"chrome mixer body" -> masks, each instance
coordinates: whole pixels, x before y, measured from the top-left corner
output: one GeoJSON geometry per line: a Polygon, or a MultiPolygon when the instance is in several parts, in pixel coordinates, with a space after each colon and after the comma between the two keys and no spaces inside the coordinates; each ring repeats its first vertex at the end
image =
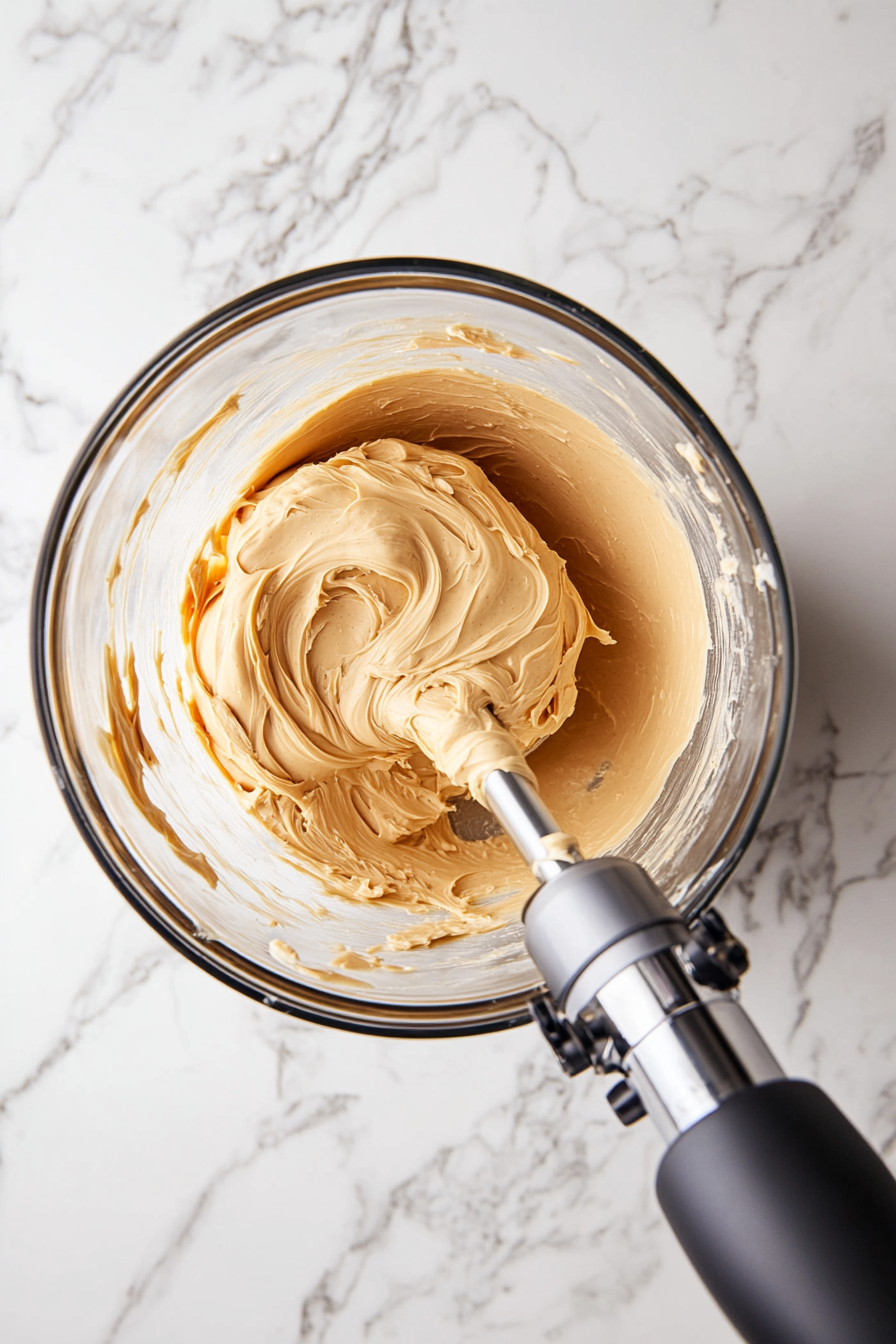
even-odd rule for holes
{"type": "Polygon", "coordinates": [[[689,928],[641,867],[623,858],[583,859],[571,838],[562,834],[533,788],[520,776],[496,770],[485,780],[485,793],[492,811],[542,883],[524,910],[527,949],[546,980],[548,992],[533,1000],[531,1012],[569,1074],[591,1068],[623,1076],[607,1096],[616,1114],[626,1125],[648,1114],[668,1144],[736,1092],[785,1075],[738,1000],[737,983],[748,962],[745,951],[713,910],[689,928]]]}

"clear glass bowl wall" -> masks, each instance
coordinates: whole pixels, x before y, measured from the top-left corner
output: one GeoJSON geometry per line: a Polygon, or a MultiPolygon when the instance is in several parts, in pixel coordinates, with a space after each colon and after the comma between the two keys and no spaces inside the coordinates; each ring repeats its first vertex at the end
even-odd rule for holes
{"type": "Polygon", "coordinates": [[[167,350],[127,389],[89,438],[60,497],[45,540],[35,597],[35,684],[44,733],[60,785],[85,839],[125,897],[180,950],[234,987],[286,1011],[335,1025],[382,1033],[432,1035],[488,1030],[527,1021],[526,1001],[541,980],[524,949],[520,924],[413,953],[414,975],[375,976],[359,986],[316,980],[274,964],[267,948],[272,935],[295,944],[311,965],[326,966],[336,942],[363,947],[408,924],[407,912],[352,905],[326,896],[288,861],[281,846],[246,812],[201,745],[173,684],[183,661],[180,604],[195,546],[233,499],[233,481],[320,399],[402,368],[458,367],[459,349],[408,349],[411,338],[459,323],[484,329],[532,354],[525,361],[467,346],[459,353],[465,367],[542,392],[590,419],[641,466],[686,531],[699,567],[711,628],[704,706],[693,740],[678,760],[655,806],[621,848],[645,866],[678,906],[691,913],[707,904],[739,858],[769,794],[784,746],[792,701],[793,639],[785,576],[762,510],[729,449],[699,408],[662,368],[623,334],[569,300],[510,276],[452,264],[410,261],[348,265],[305,274],[249,295],[206,319],[167,350]],[[111,634],[120,653],[133,643],[143,728],[159,763],[146,779],[150,795],[188,846],[206,855],[221,876],[216,889],[178,859],[167,840],[148,822],[108,763],[100,735],[107,722],[101,669],[111,634]],[[239,389],[241,410],[210,432],[167,487],[156,480],[174,448],[239,389]],[[123,576],[111,619],[107,579],[139,503],[148,496],[140,569],[123,576]],[[693,443],[706,467],[699,480],[675,444],[693,443]],[[323,921],[306,909],[322,902],[331,914],[323,921]],[[731,558],[720,583],[720,556],[731,558]],[[271,908],[282,927],[271,933],[271,908]],[[161,509],[165,527],[152,526],[161,509]]]}

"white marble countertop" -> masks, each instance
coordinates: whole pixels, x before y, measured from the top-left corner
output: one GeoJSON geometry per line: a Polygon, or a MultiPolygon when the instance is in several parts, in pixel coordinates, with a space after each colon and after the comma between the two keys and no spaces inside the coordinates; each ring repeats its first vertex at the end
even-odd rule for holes
{"type": "Polygon", "coordinates": [[[605,1106],[601,1079],[566,1081],[534,1029],[432,1044],[362,1038],[295,1022],[236,995],[172,952],[117,896],[74,831],[46,764],[31,706],[26,647],[30,575],[49,506],[82,437],[111,397],[160,346],[209,308],[254,285],[305,267],[361,255],[416,254],[463,258],[519,272],[575,296],[638,338],[684,382],[734,444],[766,505],[793,576],[803,662],[796,729],[780,790],[722,908],[752,947],[745,1001],[790,1071],[819,1080],[883,1153],[896,1160],[896,1043],[894,469],[894,107],[895,8],[888,0],[646,0],[625,6],[598,0],[322,0],[317,4],[196,0],[25,0],[1,7],[2,229],[0,616],[3,864],[0,1335],[9,1344],[281,1344],[646,1341],[722,1341],[734,1338],[664,1226],[651,1186],[661,1145],[646,1123],[625,1132],[605,1106]]]}

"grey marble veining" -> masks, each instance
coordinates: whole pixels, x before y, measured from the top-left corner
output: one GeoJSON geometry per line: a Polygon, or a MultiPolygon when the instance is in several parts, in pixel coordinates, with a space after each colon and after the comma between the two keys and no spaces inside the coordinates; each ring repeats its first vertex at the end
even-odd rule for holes
{"type": "Polygon", "coordinates": [[[565,1080],[533,1030],[436,1043],[369,1040],[297,1023],[241,999],[172,953],[117,897],[75,834],[45,762],[31,705],[26,648],[32,566],[51,502],[82,437],[115,392],[178,330],[238,292],[294,270],[359,255],[438,254],[515,270],[572,294],[636,336],[684,382],[736,447],[768,510],[793,577],[803,651],[798,718],[779,790],[722,906],[753,952],[744,1000],[790,1071],[819,1080],[890,1161],[896,1163],[896,622],[893,618],[894,80],[895,14],[887,2],[687,0],[680,5],[402,0],[240,3],[204,0],[67,0],[2,7],[0,86],[6,131],[0,145],[0,403],[5,482],[0,508],[0,740],[3,798],[0,1107],[0,1335],[11,1344],[415,1341],[720,1341],[734,1338],[666,1230],[651,1189],[660,1143],[645,1125],[623,1132],[603,1102],[600,1079],[565,1080]]]}

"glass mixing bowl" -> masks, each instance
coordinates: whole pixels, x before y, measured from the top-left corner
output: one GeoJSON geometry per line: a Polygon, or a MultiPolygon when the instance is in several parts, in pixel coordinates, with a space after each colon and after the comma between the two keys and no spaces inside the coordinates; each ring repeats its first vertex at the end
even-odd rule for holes
{"type": "Polygon", "coordinates": [[[687,916],[706,906],[739,860],[769,796],[787,739],[794,685],[794,636],[786,580],[772,535],[754,491],[718,431],[678,383],[634,341],[574,301],[514,276],[456,262],[391,258],[320,268],[259,289],[210,315],[164,350],[125,390],[90,434],[57,499],[39,559],[33,617],[33,677],[42,730],[58,783],[85,841],[121,892],[149,923],[190,959],[230,985],[272,1007],[329,1025],[385,1034],[423,1036],[477,1032],[521,1024],[541,978],[524,950],[520,923],[400,956],[416,973],[373,977],[285,967],[272,960],[268,944],[273,935],[302,950],[302,961],[326,967],[334,944],[379,944],[408,914],[325,897],[223,784],[174,685],[182,644],[180,605],[195,546],[233,499],[233,480],[287,430],[299,404],[306,415],[319,389],[356,387],[401,368],[463,367],[541,392],[592,421],[639,465],[686,532],[698,566],[711,632],[702,711],[691,742],[676,762],[653,808],[619,848],[643,865],[687,916]],[[145,806],[109,763],[103,667],[110,640],[121,658],[130,643],[140,692],[141,727],[156,761],[143,780],[148,795],[181,846],[148,821],[145,806]],[[111,608],[108,581],[133,526],[144,527],[140,566],[121,575],[111,608]],[[433,349],[424,337],[456,325],[489,331],[488,345],[433,349]],[[206,854],[219,877],[214,890],[184,850],[206,854]],[[239,416],[213,417],[239,387],[239,416]],[[192,433],[191,452],[171,470],[172,454],[192,433]],[[165,529],[147,526],[164,507],[165,529]]]}

